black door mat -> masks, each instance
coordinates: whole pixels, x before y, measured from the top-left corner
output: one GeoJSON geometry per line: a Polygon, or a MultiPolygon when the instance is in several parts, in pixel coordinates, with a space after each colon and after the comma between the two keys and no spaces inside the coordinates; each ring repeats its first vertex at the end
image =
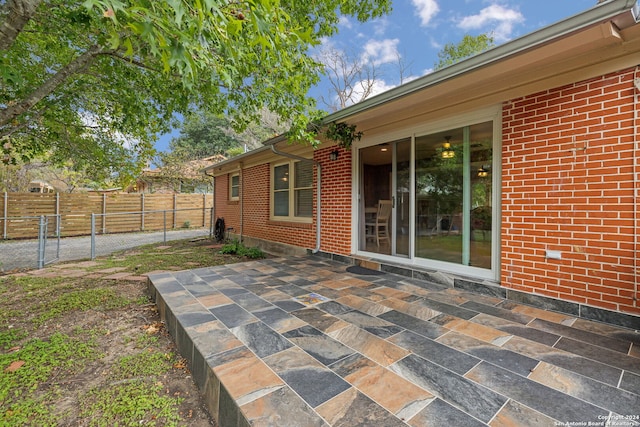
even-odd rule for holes
{"type": "Polygon", "coordinates": [[[383,275],[386,273],[379,271],[370,269],[359,266],[351,266],[347,267],[346,271],[353,274],[364,275],[383,275]]]}

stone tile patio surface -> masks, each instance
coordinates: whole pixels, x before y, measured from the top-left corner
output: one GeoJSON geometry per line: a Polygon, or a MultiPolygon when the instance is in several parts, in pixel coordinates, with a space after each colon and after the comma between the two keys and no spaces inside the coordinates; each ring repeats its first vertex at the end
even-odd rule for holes
{"type": "Polygon", "coordinates": [[[392,274],[369,271],[315,257],[286,257],[188,271],[151,274],[150,287],[182,354],[190,361],[195,381],[199,384],[220,427],[241,426],[471,426],[638,425],[640,421],[640,332],[586,320],[392,274]]]}

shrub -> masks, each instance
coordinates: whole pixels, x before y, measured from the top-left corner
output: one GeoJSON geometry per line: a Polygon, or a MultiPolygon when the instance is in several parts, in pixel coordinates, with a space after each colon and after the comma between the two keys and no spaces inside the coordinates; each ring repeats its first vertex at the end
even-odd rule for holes
{"type": "Polygon", "coordinates": [[[246,257],[252,259],[258,259],[265,258],[265,253],[260,249],[256,247],[246,248],[238,239],[234,239],[234,241],[223,246],[220,251],[221,254],[228,254],[241,256],[246,257]]]}
{"type": "Polygon", "coordinates": [[[242,255],[248,258],[253,259],[260,259],[265,258],[265,253],[260,249],[256,247],[253,247],[249,248],[244,248],[242,255]]]}
{"type": "Polygon", "coordinates": [[[233,241],[222,246],[221,250],[220,251],[221,254],[228,254],[233,255],[238,254],[240,242],[236,239],[233,240],[233,241]]]}

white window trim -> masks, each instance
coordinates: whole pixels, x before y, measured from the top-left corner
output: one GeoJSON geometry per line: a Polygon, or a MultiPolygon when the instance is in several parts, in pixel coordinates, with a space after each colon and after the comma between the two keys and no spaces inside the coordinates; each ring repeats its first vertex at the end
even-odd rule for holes
{"type": "Polygon", "coordinates": [[[236,173],[230,173],[229,176],[229,200],[232,201],[237,201],[239,200],[240,190],[240,175],[237,171],[236,173]],[[238,196],[232,196],[232,190],[233,186],[232,181],[233,183],[233,178],[237,176],[238,178],[238,196]]]}
{"type": "Polygon", "coordinates": [[[300,217],[294,215],[295,209],[295,190],[306,189],[313,189],[313,184],[309,187],[300,187],[298,188],[294,187],[294,168],[296,163],[300,162],[296,160],[289,160],[270,164],[270,197],[269,216],[271,221],[277,221],[303,223],[313,223],[313,215],[309,217],[300,217]],[[289,173],[291,178],[289,181],[289,216],[274,216],[274,191],[275,168],[284,165],[289,165],[289,173]]]}

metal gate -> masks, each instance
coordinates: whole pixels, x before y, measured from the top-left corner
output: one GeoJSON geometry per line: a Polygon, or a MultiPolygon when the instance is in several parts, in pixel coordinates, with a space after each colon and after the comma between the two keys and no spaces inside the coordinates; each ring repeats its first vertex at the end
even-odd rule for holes
{"type": "Polygon", "coordinates": [[[39,216],[0,217],[0,222],[3,226],[3,238],[0,242],[0,273],[24,268],[42,268],[46,265],[57,261],[60,255],[60,215],[45,215],[39,216]],[[15,229],[18,233],[30,230],[37,239],[13,239],[12,233],[15,229]]]}
{"type": "Polygon", "coordinates": [[[60,215],[44,215],[40,217],[39,226],[37,268],[42,268],[46,265],[58,261],[60,257],[60,215]]]}

